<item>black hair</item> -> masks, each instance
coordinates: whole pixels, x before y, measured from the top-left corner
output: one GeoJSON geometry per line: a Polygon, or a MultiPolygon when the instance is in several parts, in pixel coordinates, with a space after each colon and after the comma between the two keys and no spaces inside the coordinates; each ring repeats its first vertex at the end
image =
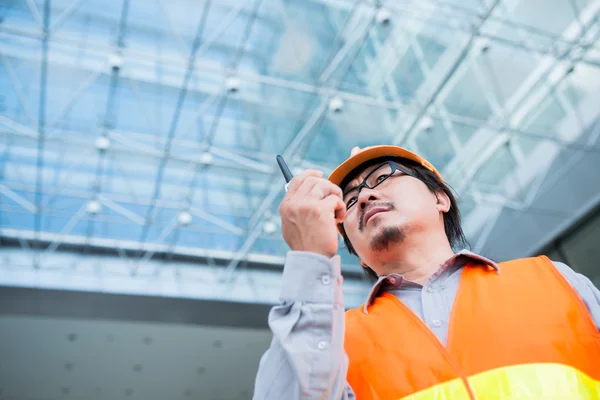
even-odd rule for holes
{"type": "MultiPolygon", "coordinates": [[[[362,171],[367,167],[390,160],[395,161],[406,167],[413,173],[414,177],[418,179],[424,183],[432,193],[437,193],[442,192],[447,195],[450,201],[450,207],[449,211],[444,213],[444,226],[446,235],[452,249],[456,251],[461,249],[470,247],[462,228],[460,212],[457,205],[457,201],[450,186],[440,181],[436,174],[412,160],[391,156],[374,159],[360,165],[344,178],[340,185],[342,189],[362,171]]],[[[342,223],[340,225],[344,242],[349,253],[358,256],[346,234],[342,223]]],[[[367,266],[363,268],[366,275],[371,281],[375,281],[379,278],[374,270],[367,266]]]]}

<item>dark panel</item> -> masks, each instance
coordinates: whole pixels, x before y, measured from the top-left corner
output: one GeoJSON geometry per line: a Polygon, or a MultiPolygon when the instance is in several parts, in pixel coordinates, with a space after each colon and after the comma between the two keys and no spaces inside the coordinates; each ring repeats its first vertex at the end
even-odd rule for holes
{"type": "Polygon", "coordinates": [[[266,329],[268,313],[271,307],[270,305],[213,301],[188,299],[101,293],[92,292],[40,289],[0,286],[0,314],[29,315],[92,319],[133,321],[216,326],[266,329]]]}

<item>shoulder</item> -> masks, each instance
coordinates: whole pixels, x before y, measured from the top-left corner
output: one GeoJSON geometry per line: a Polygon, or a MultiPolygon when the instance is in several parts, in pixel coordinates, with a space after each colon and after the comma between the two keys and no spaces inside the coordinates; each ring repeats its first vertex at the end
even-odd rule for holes
{"type": "Polygon", "coordinates": [[[506,268],[511,268],[529,266],[537,266],[546,267],[552,265],[552,261],[545,256],[541,256],[531,257],[515,259],[502,262],[498,264],[501,271],[506,268]]]}
{"type": "Polygon", "coordinates": [[[358,323],[360,323],[360,320],[366,315],[364,312],[364,304],[362,304],[362,305],[356,308],[348,309],[345,313],[346,325],[350,325],[358,323]]]}
{"type": "Polygon", "coordinates": [[[574,270],[566,264],[558,261],[551,261],[547,256],[540,256],[538,257],[526,258],[508,261],[500,264],[500,269],[504,268],[509,270],[513,267],[522,267],[527,265],[545,267],[554,269],[558,275],[564,279],[584,303],[591,315],[596,326],[600,329],[600,292],[591,281],[588,277],[574,270]]]}

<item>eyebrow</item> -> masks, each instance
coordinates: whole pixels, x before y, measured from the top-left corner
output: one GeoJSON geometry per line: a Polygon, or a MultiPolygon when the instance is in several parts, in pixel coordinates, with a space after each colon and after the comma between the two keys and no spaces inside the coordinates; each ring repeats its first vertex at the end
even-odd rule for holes
{"type": "MultiPolygon", "coordinates": [[[[365,175],[365,177],[367,176],[376,169],[383,164],[377,164],[367,167],[363,173],[368,170],[370,171],[365,175]],[[368,169],[371,168],[370,170],[368,169]]],[[[354,190],[356,190],[360,184],[359,185],[353,186],[343,191],[343,197],[354,190]]],[[[359,178],[361,174],[358,174],[353,180],[358,179],[358,176],[359,178]]]]}
{"type": "Polygon", "coordinates": [[[358,184],[357,186],[354,186],[349,189],[347,189],[347,190],[343,192],[343,196],[346,196],[347,195],[354,190],[356,190],[358,188],[358,184]]]}

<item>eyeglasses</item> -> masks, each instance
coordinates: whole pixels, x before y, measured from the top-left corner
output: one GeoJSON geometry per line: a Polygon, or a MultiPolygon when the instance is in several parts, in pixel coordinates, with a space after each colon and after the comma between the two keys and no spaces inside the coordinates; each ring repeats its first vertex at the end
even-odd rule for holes
{"type": "Polygon", "coordinates": [[[368,174],[362,182],[358,186],[351,188],[344,193],[344,201],[348,210],[354,206],[358,201],[358,197],[362,189],[365,188],[373,189],[393,175],[398,171],[405,175],[414,176],[407,168],[392,161],[387,161],[376,168],[368,174]]]}

